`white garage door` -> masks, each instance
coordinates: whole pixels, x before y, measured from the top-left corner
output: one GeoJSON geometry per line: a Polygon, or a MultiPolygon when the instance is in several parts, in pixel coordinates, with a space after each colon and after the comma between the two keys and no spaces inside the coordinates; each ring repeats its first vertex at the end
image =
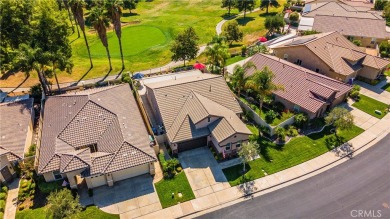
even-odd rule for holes
{"type": "Polygon", "coordinates": [[[147,173],[149,173],[149,164],[144,164],[146,165],[142,165],[126,169],[112,173],[113,178],[114,182],[118,181],[132,177],[147,173]]]}
{"type": "Polygon", "coordinates": [[[92,178],[91,176],[91,179],[92,185],[94,188],[100,186],[106,185],[107,183],[105,175],[100,175],[102,176],[96,176],[92,178]]]}

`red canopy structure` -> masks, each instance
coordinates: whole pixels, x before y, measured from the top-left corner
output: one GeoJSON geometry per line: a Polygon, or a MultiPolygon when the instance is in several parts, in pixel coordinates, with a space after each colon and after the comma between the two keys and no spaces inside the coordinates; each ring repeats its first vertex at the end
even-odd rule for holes
{"type": "Polygon", "coordinates": [[[260,37],[258,40],[261,42],[266,42],[267,40],[267,38],[265,37],[260,37]]]}
{"type": "Polygon", "coordinates": [[[198,63],[196,63],[192,66],[196,69],[201,70],[205,69],[206,66],[204,64],[200,63],[196,62],[198,63]]]}

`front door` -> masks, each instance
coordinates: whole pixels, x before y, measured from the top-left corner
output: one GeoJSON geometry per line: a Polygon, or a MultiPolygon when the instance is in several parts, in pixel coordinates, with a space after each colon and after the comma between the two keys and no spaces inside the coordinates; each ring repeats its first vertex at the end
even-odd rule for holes
{"type": "Polygon", "coordinates": [[[8,166],[6,166],[1,169],[1,173],[6,182],[12,182],[13,179],[12,174],[11,174],[9,169],[8,166]]]}

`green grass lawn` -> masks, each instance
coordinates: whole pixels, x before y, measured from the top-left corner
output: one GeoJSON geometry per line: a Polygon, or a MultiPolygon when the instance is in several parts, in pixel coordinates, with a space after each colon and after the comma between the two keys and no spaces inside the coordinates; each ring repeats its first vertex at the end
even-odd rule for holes
{"type": "Polygon", "coordinates": [[[388,69],[386,69],[384,73],[386,76],[390,77],[390,68],[388,69]]]}
{"type": "Polygon", "coordinates": [[[233,57],[232,57],[226,60],[226,66],[230,65],[245,59],[246,58],[248,57],[244,57],[240,55],[238,55],[233,57]]]}
{"type": "Polygon", "coordinates": [[[390,83],[388,83],[381,88],[381,89],[385,90],[389,92],[390,92],[390,83]]]}
{"type": "MultiPolygon", "coordinates": [[[[119,219],[119,215],[115,215],[106,213],[100,210],[95,206],[92,206],[88,207],[78,215],[74,218],[87,219],[92,219],[96,218],[103,219],[119,219]]],[[[15,219],[45,219],[49,218],[47,214],[47,209],[44,207],[40,208],[32,209],[27,209],[22,211],[18,211],[17,210],[15,219]]]]}
{"type": "Polygon", "coordinates": [[[195,197],[190,185],[184,172],[184,171],[175,176],[173,179],[164,179],[161,181],[156,183],[155,186],[157,192],[161,203],[163,208],[165,208],[178,204],[179,202],[182,203],[189,200],[194,199],[195,197]],[[177,193],[182,193],[182,197],[180,198],[177,193]],[[172,193],[174,193],[174,198],[172,198],[172,193]]]}
{"type": "Polygon", "coordinates": [[[384,117],[386,114],[388,105],[385,105],[387,104],[381,102],[374,99],[361,94],[360,97],[359,101],[356,102],[351,105],[375,117],[380,119],[384,117]],[[375,111],[375,110],[379,110],[383,113],[380,115],[376,114],[375,111]]]}
{"type": "MultiPolygon", "coordinates": [[[[268,174],[272,174],[299,164],[314,158],[330,150],[331,148],[327,143],[328,136],[334,136],[334,134],[330,132],[331,128],[327,127],[323,132],[301,137],[296,137],[286,144],[281,146],[273,143],[263,138],[259,138],[258,141],[261,148],[260,151],[260,158],[249,162],[246,166],[247,171],[244,176],[240,173],[243,169],[242,164],[225,169],[223,171],[231,186],[234,186],[242,183],[247,180],[253,180],[264,176],[263,170],[268,174]]],[[[354,125],[351,130],[347,130],[338,132],[338,136],[345,142],[353,138],[363,132],[364,130],[354,125]]],[[[249,125],[248,127],[254,134],[258,133],[257,128],[249,125]]]]}

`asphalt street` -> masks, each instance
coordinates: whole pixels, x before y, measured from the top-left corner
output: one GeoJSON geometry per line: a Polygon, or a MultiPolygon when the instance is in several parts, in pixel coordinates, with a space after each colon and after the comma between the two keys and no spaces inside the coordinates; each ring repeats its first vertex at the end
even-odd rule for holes
{"type": "Polygon", "coordinates": [[[326,219],[351,218],[390,218],[390,134],[375,145],[348,161],[320,174],[279,190],[239,203],[199,217],[200,218],[270,218],[274,219],[295,218],[322,218],[326,219]]]}

